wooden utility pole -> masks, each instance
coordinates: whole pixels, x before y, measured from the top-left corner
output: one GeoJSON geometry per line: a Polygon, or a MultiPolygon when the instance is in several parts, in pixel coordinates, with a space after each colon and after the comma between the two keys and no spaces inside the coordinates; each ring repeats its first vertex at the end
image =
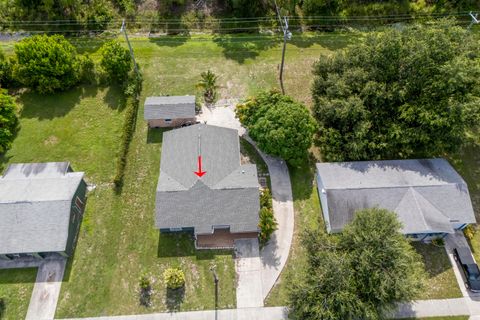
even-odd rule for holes
{"type": "Polygon", "coordinates": [[[138,69],[135,58],[133,50],[127,34],[126,28],[125,19],[123,19],[122,24],[120,31],[123,32],[124,36],[129,48],[130,53],[134,66],[135,73],[138,75],[138,69]]]}
{"type": "Polygon", "coordinates": [[[292,35],[290,31],[288,29],[288,21],[287,17],[281,17],[279,8],[277,5],[276,0],[275,3],[278,19],[283,32],[284,38],[282,53],[282,57],[280,69],[279,78],[282,94],[286,94],[285,93],[283,82],[283,77],[284,65],[285,55],[287,40],[290,40],[292,35]]]}

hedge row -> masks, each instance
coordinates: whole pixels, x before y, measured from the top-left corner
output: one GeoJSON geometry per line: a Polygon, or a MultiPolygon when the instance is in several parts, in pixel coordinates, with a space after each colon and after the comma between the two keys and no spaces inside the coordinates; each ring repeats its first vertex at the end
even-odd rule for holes
{"type": "Polygon", "coordinates": [[[116,170],[116,174],[113,181],[114,185],[117,190],[120,190],[123,184],[124,175],[130,143],[132,139],[135,128],[139,104],[139,99],[142,87],[142,77],[139,71],[138,74],[131,76],[128,80],[125,92],[127,96],[126,107],[126,114],[122,132],[120,153],[118,158],[116,170]]]}

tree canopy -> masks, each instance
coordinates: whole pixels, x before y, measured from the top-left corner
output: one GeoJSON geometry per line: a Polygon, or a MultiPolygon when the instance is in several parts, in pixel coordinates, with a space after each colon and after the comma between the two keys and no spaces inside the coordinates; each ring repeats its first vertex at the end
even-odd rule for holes
{"type": "Polygon", "coordinates": [[[17,106],[14,101],[12,97],[7,94],[6,90],[0,89],[0,154],[6,152],[10,147],[15,135],[16,130],[18,125],[17,112],[17,106]]]}
{"type": "Polygon", "coordinates": [[[369,34],[363,42],[329,56],[322,56],[314,67],[315,78],[313,88],[314,114],[320,126],[318,142],[325,160],[330,161],[377,159],[437,156],[455,150],[465,138],[466,130],[479,121],[480,99],[480,65],[478,40],[473,39],[469,31],[454,25],[452,21],[444,20],[432,25],[412,25],[399,30],[393,29],[383,32],[369,34]]]}
{"type": "Polygon", "coordinates": [[[15,45],[15,50],[17,62],[14,66],[14,78],[26,86],[41,93],[51,93],[55,91],[68,89],[74,85],[79,81],[79,70],[80,68],[76,50],[63,36],[59,35],[48,36],[46,35],[37,35],[24,39],[15,45]]]}
{"type": "Polygon", "coordinates": [[[102,57],[100,62],[101,66],[105,71],[109,79],[115,82],[122,82],[126,80],[130,71],[132,68],[132,60],[129,51],[121,45],[118,41],[114,40],[107,42],[102,46],[101,51],[102,57]]]}
{"type": "Polygon", "coordinates": [[[301,159],[305,158],[313,140],[313,136],[316,130],[316,125],[314,120],[305,106],[295,101],[290,97],[283,95],[276,91],[267,91],[249,99],[245,103],[237,105],[236,114],[240,121],[249,131],[250,137],[257,142],[260,149],[267,153],[275,156],[279,156],[291,164],[296,165],[301,159]]]}
{"type": "Polygon", "coordinates": [[[423,265],[420,258],[400,231],[401,226],[395,213],[383,209],[373,208],[357,212],[353,221],[338,235],[326,235],[318,231],[310,231],[303,235],[302,241],[308,255],[306,270],[299,270],[297,277],[290,282],[289,292],[290,316],[294,319],[317,319],[328,320],[341,319],[350,320],[361,319],[372,320],[383,319],[386,312],[390,311],[396,302],[407,302],[413,300],[423,287],[425,277],[423,265]]]}

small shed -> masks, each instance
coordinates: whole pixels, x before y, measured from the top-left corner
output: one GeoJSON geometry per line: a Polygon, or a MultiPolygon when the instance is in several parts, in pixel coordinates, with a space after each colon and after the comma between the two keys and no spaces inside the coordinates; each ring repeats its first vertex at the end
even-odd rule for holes
{"type": "Polygon", "coordinates": [[[187,123],[193,123],[195,120],[195,96],[190,96],[173,96],[151,97],[147,97],[144,107],[144,119],[147,120],[149,127],[177,127],[187,123]]]}

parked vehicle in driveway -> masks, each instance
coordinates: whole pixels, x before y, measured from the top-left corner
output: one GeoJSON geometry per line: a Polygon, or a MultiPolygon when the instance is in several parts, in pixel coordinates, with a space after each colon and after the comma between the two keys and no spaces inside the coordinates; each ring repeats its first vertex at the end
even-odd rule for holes
{"type": "Polygon", "coordinates": [[[466,279],[466,284],[467,288],[473,292],[480,292],[480,270],[478,266],[475,262],[469,249],[465,248],[455,248],[453,251],[455,261],[457,261],[461,267],[466,279]]]}

